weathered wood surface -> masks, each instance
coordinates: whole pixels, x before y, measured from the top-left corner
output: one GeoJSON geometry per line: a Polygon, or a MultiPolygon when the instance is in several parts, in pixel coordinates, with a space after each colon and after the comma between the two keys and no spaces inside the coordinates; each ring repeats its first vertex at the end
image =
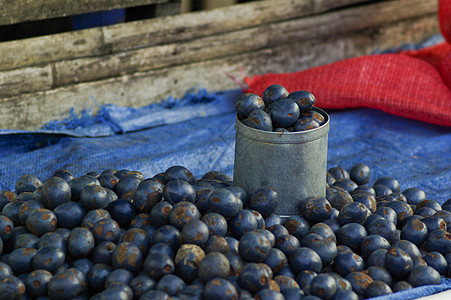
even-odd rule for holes
{"type": "Polygon", "coordinates": [[[75,57],[80,53],[85,53],[98,42],[104,45],[104,48],[96,47],[98,56],[76,58],[43,64],[51,73],[51,84],[43,81],[32,85],[22,86],[18,85],[12,86],[10,82],[20,83],[31,73],[7,72],[9,76],[16,76],[3,83],[0,79],[0,96],[9,96],[26,92],[40,91],[75,83],[93,81],[138,72],[153,70],[234,55],[273,47],[277,45],[289,44],[293,41],[321,38],[325,39],[338,34],[372,28],[376,28],[385,24],[424,15],[436,15],[436,9],[429,0],[411,0],[410,4],[416,2],[414,6],[407,6],[398,1],[380,2],[316,15],[306,18],[291,19],[284,22],[270,23],[243,29],[186,40],[102,55],[102,51],[111,51],[114,47],[114,37],[102,34],[101,29],[87,30],[86,39],[83,34],[71,43],[72,47],[66,45],[58,54],[64,55],[66,49],[72,49],[75,57]],[[79,46],[79,51],[74,50],[79,46]]]}
{"type": "MultiPolygon", "coordinates": [[[[351,4],[362,3],[370,0],[337,0],[333,1],[319,0],[272,0],[251,2],[210,11],[203,11],[162,18],[158,18],[134,22],[129,22],[116,25],[65,33],[43,37],[0,43],[0,70],[4,70],[63,60],[90,57],[149,47],[157,45],[187,41],[195,39],[248,28],[253,28],[263,24],[269,24],[308,16],[351,4]]],[[[426,2],[438,7],[434,0],[410,0],[414,6],[419,2],[422,7],[426,2]]]]}
{"type": "Polygon", "coordinates": [[[0,98],[0,128],[31,129],[38,129],[47,121],[66,116],[72,107],[77,111],[94,105],[91,96],[100,104],[109,103],[137,107],[162,100],[170,95],[177,97],[182,96],[187,89],[194,87],[204,87],[210,90],[220,90],[237,88],[236,84],[225,75],[225,71],[239,77],[241,67],[246,75],[268,73],[291,72],[373,52],[375,48],[397,47],[404,43],[412,42],[417,43],[438,32],[438,25],[435,15],[426,15],[421,17],[405,19],[372,28],[350,32],[343,32],[323,38],[295,39],[287,44],[277,44],[272,47],[191,63],[182,64],[170,67],[124,75],[116,77],[92,82],[75,84],[50,90],[9,97],[0,98]]]}
{"type": "MultiPolygon", "coordinates": [[[[0,0],[0,25],[6,25],[29,21],[40,20],[73,15],[100,11],[104,11],[121,8],[152,4],[160,4],[170,2],[175,0],[75,0],[0,0]]],[[[180,5],[180,1],[176,1],[178,5],[180,5]]]]}

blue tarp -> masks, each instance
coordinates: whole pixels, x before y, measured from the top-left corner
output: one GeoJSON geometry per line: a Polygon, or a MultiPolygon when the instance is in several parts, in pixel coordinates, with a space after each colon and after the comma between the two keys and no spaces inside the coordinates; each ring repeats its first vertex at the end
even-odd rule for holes
{"type": "MultiPolygon", "coordinates": [[[[40,130],[32,132],[0,129],[0,189],[14,190],[16,179],[25,174],[37,175],[41,180],[47,179],[55,170],[62,168],[69,169],[76,177],[91,171],[100,171],[109,168],[137,170],[150,177],[174,165],[184,165],[198,178],[208,171],[217,170],[233,176],[235,125],[234,100],[242,91],[235,90],[212,93],[201,90],[189,92],[183,99],[169,98],[161,104],[154,104],[138,109],[107,105],[100,108],[100,113],[93,117],[87,110],[80,115],[72,114],[68,119],[49,122],[40,130]]],[[[425,191],[428,197],[441,203],[451,198],[451,129],[391,115],[377,110],[361,108],[341,111],[329,111],[331,123],[329,135],[328,167],[341,166],[349,170],[354,164],[364,163],[371,167],[372,173],[370,184],[383,175],[398,178],[402,190],[411,187],[417,187],[425,191]]],[[[418,288],[383,298],[388,299],[409,299],[451,288],[451,280],[446,280],[439,286],[418,288]]]]}

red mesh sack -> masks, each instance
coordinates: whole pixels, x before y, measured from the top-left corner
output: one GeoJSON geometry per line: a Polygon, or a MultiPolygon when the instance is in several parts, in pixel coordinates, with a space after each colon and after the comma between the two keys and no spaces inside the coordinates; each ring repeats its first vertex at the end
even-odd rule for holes
{"type": "Polygon", "coordinates": [[[243,78],[248,87],[245,91],[261,95],[268,86],[275,83],[285,86],[289,92],[297,90],[308,90],[316,96],[316,106],[327,109],[335,109],[365,107],[379,109],[396,115],[441,125],[451,126],[451,0],[440,0],[439,7],[439,17],[441,30],[446,42],[424,49],[413,51],[406,51],[394,54],[369,55],[345,60],[293,73],[275,74],[266,74],[258,76],[243,78]]]}

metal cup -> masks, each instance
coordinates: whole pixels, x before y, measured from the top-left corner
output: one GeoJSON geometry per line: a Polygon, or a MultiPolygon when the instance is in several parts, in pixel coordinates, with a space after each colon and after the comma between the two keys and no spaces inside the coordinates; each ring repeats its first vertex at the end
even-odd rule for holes
{"type": "Polygon", "coordinates": [[[327,122],[318,128],[306,131],[282,133],[259,130],[246,126],[237,119],[236,126],[235,156],[233,181],[235,185],[242,187],[250,196],[260,187],[269,186],[274,187],[278,194],[278,205],[275,213],[283,216],[299,214],[299,202],[309,196],[318,196],[325,197],[326,191],[327,156],[328,134],[330,125],[328,113],[313,106],[313,110],[323,115],[327,122]]]}

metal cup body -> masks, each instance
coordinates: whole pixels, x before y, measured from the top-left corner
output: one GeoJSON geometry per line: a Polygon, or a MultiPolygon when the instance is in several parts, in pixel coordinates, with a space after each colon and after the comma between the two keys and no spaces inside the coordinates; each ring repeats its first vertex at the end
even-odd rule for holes
{"type": "Polygon", "coordinates": [[[299,214],[299,202],[309,196],[317,196],[326,197],[327,150],[329,126],[329,117],[326,112],[315,107],[312,109],[324,116],[327,122],[318,128],[306,131],[283,133],[258,130],[245,125],[236,119],[236,128],[235,155],[233,181],[235,185],[242,187],[250,197],[259,187],[268,186],[275,188],[278,194],[278,203],[276,214],[282,215],[292,215],[299,214]]]}

